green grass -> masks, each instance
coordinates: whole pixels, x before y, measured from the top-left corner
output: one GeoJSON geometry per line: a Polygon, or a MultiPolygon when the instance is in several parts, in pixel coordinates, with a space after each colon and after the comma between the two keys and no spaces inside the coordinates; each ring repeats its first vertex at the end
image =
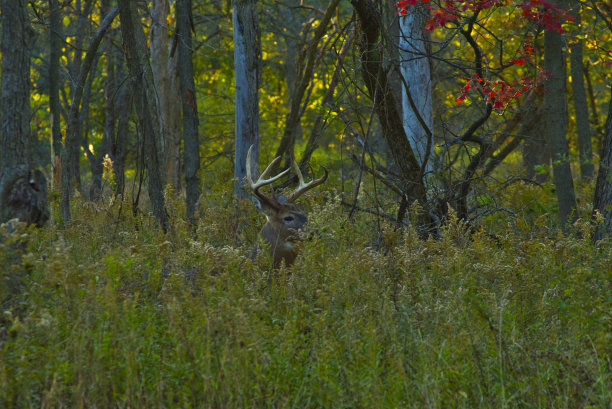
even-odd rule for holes
{"type": "MultiPolygon", "coordinates": [[[[364,213],[349,222],[337,201],[309,200],[311,235],[294,267],[270,271],[270,258],[261,253],[254,261],[247,257],[262,221],[247,202],[235,207],[229,193],[203,196],[198,228],[192,234],[183,220],[180,199],[168,205],[174,227],[169,235],[160,234],[150,216],[131,217],[131,210],[97,204],[75,203],[71,227],[59,230],[57,222],[42,230],[24,229],[2,234],[7,238],[0,248],[0,265],[6,278],[12,270],[26,277],[20,305],[2,315],[4,338],[0,343],[0,407],[127,408],[271,407],[276,408],[609,408],[612,404],[612,249],[609,242],[595,248],[587,238],[589,223],[577,223],[574,235],[562,236],[528,210],[513,219],[490,218],[498,239],[477,232],[469,240],[461,223],[452,220],[440,240],[418,240],[413,228],[400,232],[364,213]],[[22,252],[22,267],[14,266],[17,252],[22,252]],[[18,248],[10,240],[28,242],[18,248]]],[[[528,202],[532,187],[516,185],[511,194],[528,202]]]]}

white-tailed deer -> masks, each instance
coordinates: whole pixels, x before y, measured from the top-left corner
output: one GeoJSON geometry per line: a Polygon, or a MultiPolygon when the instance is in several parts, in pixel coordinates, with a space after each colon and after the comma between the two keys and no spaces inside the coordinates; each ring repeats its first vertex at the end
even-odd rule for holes
{"type": "MultiPolygon", "coordinates": [[[[298,253],[299,232],[303,230],[307,220],[305,213],[294,203],[300,196],[307,191],[325,182],[328,176],[328,171],[323,167],[325,174],[320,178],[305,183],[297,162],[293,161],[293,166],[298,177],[299,184],[293,193],[287,198],[281,195],[266,196],[260,190],[264,185],[269,185],[288,173],[289,168],[275,176],[266,179],[271,168],[279,161],[280,157],[275,158],[266,168],[254,183],[251,175],[251,147],[248,152],[246,165],[247,175],[247,180],[258,202],[258,210],[266,216],[267,221],[260,231],[260,236],[269,246],[269,250],[273,259],[274,268],[278,268],[283,260],[287,266],[293,263],[298,253]]],[[[309,163],[310,170],[314,178],[314,172],[309,163]]]]}

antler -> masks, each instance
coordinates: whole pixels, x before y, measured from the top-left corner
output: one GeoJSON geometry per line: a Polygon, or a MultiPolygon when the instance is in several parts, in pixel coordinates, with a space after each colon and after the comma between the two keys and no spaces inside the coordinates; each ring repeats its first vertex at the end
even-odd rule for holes
{"type": "MultiPolygon", "coordinates": [[[[311,189],[325,182],[328,176],[328,172],[326,168],[322,167],[325,173],[321,178],[315,179],[307,183],[304,182],[303,176],[300,170],[299,166],[295,160],[293,160],[293,166],[298,177],[299,181],[299,185],[291,195],[288,200],[288,202],[293,202],[299,198],[302,194],[311,189]]],[[[309,163],[308,165],[314,178],[314,171],[311,165],[309,163]]]]}
{"type": "Polygon", "coordinates": [[[270,207],[278,209],[279,205],[275,199],[268,197],[259,191],[260,188],[264,186],[272,183],[288,173],[290,169],[288,169],[271,178],[265,179],[273,166],[282,158],[276,157],[265,169],[254,183],[251,174],[251,153],[253,146],[252,144],[247,154],[246,167],[246,177],[251,189],[258,198],[270,207]]]}

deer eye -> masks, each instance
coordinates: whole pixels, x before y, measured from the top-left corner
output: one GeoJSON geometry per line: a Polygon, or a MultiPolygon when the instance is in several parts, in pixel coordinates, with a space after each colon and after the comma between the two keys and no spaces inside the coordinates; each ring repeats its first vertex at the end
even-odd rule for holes
{"type": "Polygon", "coordinates": [[[286,222],[292,222],[294,219],[294,217],[292,216],[287,216],[282,219],[286,222]]]}

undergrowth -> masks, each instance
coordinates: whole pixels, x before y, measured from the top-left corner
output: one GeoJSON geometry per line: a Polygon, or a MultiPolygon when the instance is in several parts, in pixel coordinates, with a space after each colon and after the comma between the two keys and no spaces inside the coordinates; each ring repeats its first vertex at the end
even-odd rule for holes
{"type": "Polygon", "coordinates": [[[309,231],[295,265],[274,272],[265,252],[249,259],[262,220],[247,202],[235,205],[230,194],[219,191],[202,197],[197,227],[191,228],[185,221],[181,199],[169,200],[172,229],[164,236],[149,215],[134,215],[126,202],[120,214],[117,205],[75,203],[70,227],[60,228],[57,222],[42,230],[22,227],[1,231],[0,260],[3,281],[20,276],[23,289],[3,312],[0,347],[0,407],[123,408],[258,407],[291,408],[608,408],[612,406],[612,249],[608,241],[595,248],[588,239],[590,223],[579,221],[567,236],[555,231],[539,215],[547,205],[533,202],[532,187],[518,184],[507,194],[530,205],[513,218],[493,216],[485,222],[495,226],[496,238],[483,231],[469,234],[462,222],[451,219],[440,239],[419,240],[413,227],[402,230],[365,212],[350,220],[332,193],[309,199],[309,231]]]}

